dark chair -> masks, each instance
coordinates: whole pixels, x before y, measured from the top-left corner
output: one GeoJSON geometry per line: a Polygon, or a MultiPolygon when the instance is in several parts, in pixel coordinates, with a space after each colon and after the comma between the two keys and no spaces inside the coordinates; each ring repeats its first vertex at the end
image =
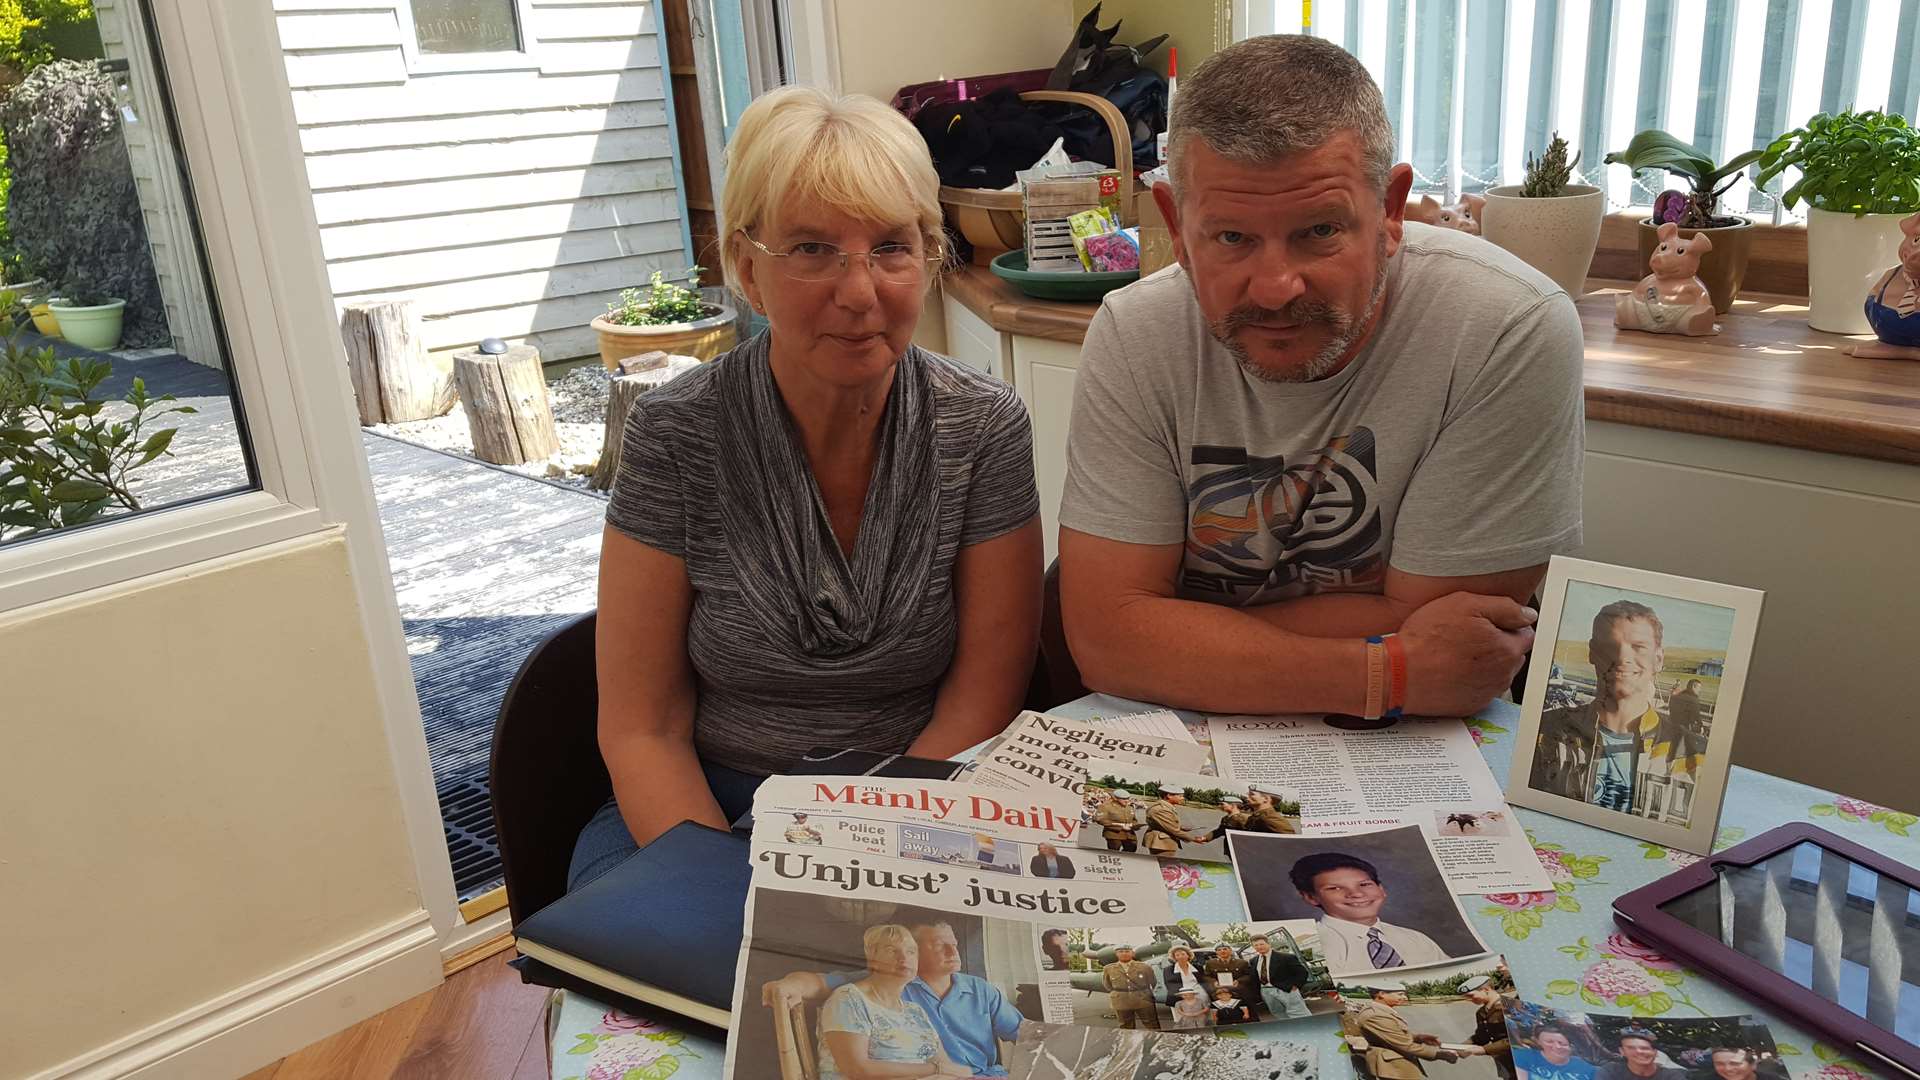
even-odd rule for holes
{"type": "Polygon", "coordinates": [[[569,863],[578,833],[613,792],[597,743],[597,688],[595,658],[595,615],[589,612],[548,635],[528,656],[508,688],[497,720],[491,749],[489,781],[496,834],[512,921],[516,924],[566,893],[569,863]]]}
{"type": "Polygon", "coordinates": [[[1044,579],[1043,607],[1036,664],[1026,703],[1027,708],[1041,711],[1085,696],[1087,692],[1067,644],[1061,610],[1058,559],[1047,568],[1044,579]]]}

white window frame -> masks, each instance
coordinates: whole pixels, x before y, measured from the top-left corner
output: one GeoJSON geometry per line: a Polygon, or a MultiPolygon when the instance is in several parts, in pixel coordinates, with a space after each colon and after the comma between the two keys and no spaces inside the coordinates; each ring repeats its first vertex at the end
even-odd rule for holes
{"type": "Polygon", "coordinates": [[[513,0],[520,46],[517,50],[465,53],[427,53],[420,49],[413,12],[413,0],[396,0],[396,13],[400,27],[403,53],[409,74],[440,74],[508,70],[537,70],[539,66],[533,29],[531,0],[513,0]]]}
{"type": "MultiPolygon", "coordinates": [[[[164,70],[147,60],[147,76],[165,80],[188,168],[190,201],[202,227],[211,280],[260,480],[260,489],[140,514],[0,547],[0,614],[66,600],[92,590],[172,573],[308,536],[343,537],[422,899],[445,950],[463,948],[478,928],[462,925],[421,721],[324,261],[272,5],[205,0],[125,0],[148,5],[164,56],[164,70]]],[[[145,52],[145,24],[136,20],[139,52],[145,52]]]]}

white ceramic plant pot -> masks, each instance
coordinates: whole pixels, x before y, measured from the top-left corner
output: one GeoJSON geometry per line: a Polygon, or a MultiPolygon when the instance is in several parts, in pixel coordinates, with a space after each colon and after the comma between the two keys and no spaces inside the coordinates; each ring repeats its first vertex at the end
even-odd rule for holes
{"type": "Polygon", "coordinates": [[[1809,326],[1816,330],[1841,334],[1865,334],[1873,332],[1864,315],[1864,298],[1872,279],[1899,262],[1898,249],[1902,236],[1897,223],[1910,214],[1868,214],[1860,217],[1810,207],[1808,221],[1809,326]]]}
{"type": "Polygon", "coordinates": [[[1597,186],[1568,184],[1567,195],[1549,198],[1522,198],[1518,184],[1488,189],[1482,215],[1482,237],[1511,252],[1546,275],[1575,299],[1581,297],[1597,246],[1605,210],[1605,196],[1597,186]]]}

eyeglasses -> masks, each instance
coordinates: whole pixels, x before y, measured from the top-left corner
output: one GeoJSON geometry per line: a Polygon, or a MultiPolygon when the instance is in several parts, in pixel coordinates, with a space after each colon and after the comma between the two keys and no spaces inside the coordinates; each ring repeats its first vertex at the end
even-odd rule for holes
{"type": "Polygon", "coordinates": [[[800,241],[785,251],[774,250],[742,231],[741,235],[762,252],[777,260],[783,272],[795,280],[815,282],[833,280],[844,274],[852,257],[863,256],[875,279],[894,284],[919,284],[928,268],[939,263],[940,256],[924,256],[911,244],[900,242],[883,243],[866,252],[849,252],[829,243],[818,241],[800,241]]]}

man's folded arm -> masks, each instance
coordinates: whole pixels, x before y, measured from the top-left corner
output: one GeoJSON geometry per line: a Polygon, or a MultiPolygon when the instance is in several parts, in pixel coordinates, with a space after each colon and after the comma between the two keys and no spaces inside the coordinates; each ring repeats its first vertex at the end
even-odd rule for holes
{"type": "Polygon", "coordinates": [[[1389,567],[1385,575],[1383,593],[1325,593],[1242,609],[1249,614],[1285,631],[1315,637],[1363,637],[1397,632],[1409,616],[1429,602],[1454,593],[1508,597],[1521,604],[1529,603],[1545,576],[1545,563],[1503,572],[1457,577],[1440,577],[1412,574],[1389,567]]]}
{"type": "Polygon", "coordinates": [[[1068,643],[1085,684],[1091,689],[1168,705],[1217,712],[1271,713],[1297,711],[1359,712],[1365,705],[1366,676],[1365,643],[1358,637],[1342,639],[1311,637],[1267,623],[1242,609],[1178,599],[1174,587],[1182,546],[1125,543],[1062,527],[1059,540],[1062,614],[1068,643]]]}
{"type": "MultiPolygon", "coordinates": [[[[1068,644],[1087,688],[1176,707],[1223,713],[1364,712],[1368,678],[1365,636],[1404,629],[1408,711],[1433,715],[1470,715],[1507,687],[1531,645],[1535,612],[1515,598],[1531,592],[1540,568],[1511,572],[1479,587],[1505,587],[1502,593],[1445,592],[1436,599],[1420,599],[1406,617],[1376,628],[1342,627],[1318,635],[1283,626],[1250,609],[1179,599],[1175,587],[1182,546],[1123,543],[1062,525],[1059,543],[1062,617],[1068,644]]],[[[1445,588],[1457,579],[1418,579],[1401,574],[1402,597],[1383,602],[1411,604],[1427,590],[1445,588]]]]}

